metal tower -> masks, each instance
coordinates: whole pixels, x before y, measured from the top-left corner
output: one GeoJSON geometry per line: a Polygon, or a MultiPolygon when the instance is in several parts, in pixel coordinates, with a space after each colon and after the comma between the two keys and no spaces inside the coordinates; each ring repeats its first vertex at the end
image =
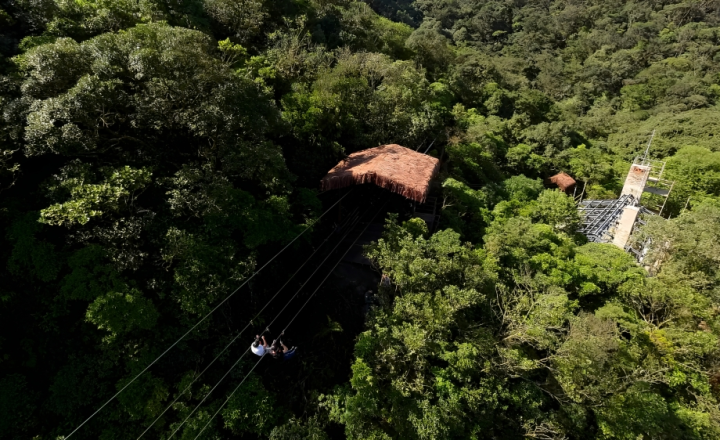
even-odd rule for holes
{"type": "Polygon", "coordinates": [[[661,215],[664,209],[673,186],[674,182],[663,178],[666,163],[664,161],[651,159],[649,153],[650,147],[656,131],[653,132],[643,155],[635,157],[627,176],[619,199],[603,200],[584,200],[577,206],[583,217],[583,224],[579,231],[587,236],[590,241],[612,243],[621,248],[627,249],[630,236],[633,232],[641,214],[652,215],[661,215]],[[650,197],[642,197],[647,193],[650,197]]]}

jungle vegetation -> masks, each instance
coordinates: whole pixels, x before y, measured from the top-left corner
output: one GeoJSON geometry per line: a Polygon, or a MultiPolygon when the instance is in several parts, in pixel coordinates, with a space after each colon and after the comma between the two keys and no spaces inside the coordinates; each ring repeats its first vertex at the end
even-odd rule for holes
{"type": "MultiPolygon", "coordinates": [[[[713,0],[0,0],[0,439],[61,439],[324,211],[317,184],[326,171],[349,153],[392,142],[442,158],[440,227],[431,233],[423,221],[387,218],[383,237],[365,250],[387,281],[377,287],[377,304],[359,321],[346,292],[328,287],[304,325],[310,335],[297,362],[253,374],[205,432],[203,438],[333,439],[719,439],[720,431],[720,2],[713,0]],[[575,232],[581,220],[571,197],[543,187],[543,179],[562,170],[579,180],[588,198],[616,198],[633,157],[643,151],[653,129],[652,156],[667,161],[666,176],[676,182],[663,217],[652,217],[640,233],[652,243],[642,267],[629,254],[610,245],[591,243],[575,232]]],[[[253,315],[319,239],[311,233],[243,291],[72,437],[103,440],[135,438],[176,398],[146,438],[168,439],[237,357],[233,350],[183,394],[185,388],[253,315]]],[[[213,393],[173,438],[193,439],[226,398],[228,388],[213,393]]],[[[248,359],[230,377],[236,384],[252,365],[248,359]]]]}

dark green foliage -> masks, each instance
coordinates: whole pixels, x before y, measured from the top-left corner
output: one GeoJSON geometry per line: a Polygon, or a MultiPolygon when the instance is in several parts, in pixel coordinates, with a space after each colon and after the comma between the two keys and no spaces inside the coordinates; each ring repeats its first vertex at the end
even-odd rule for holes
{"type": "Polygon", "coordinates": [[[333,67],[323,67],[317,74],[317,79],[309,85],[298,83],[293,87],[293,91],[283,97],[283,116],[292,127],[293,134],[299,142],[289,152],[292,162],[303,168],[297,171],[319,178],[343,156],[371,145],[378,145],[382,143],[419,144],[427,134],[440,126],[448,110],[443,104],[444,94],[443,86],[432,84],[408,61],[394,61],[383,54],[339,52],[333,67]]]}
{"type": "Polygon", "coordinates": [[[12,249],[7,264],[8,271],[17,275],[24,273],[30,274],[40,280],[47,282],[55,280],[60,269],[58,258],[54,245],[36,237],[37,233],[44,228],[38,221],[37,213],[30,212],[18,219],[9,229],[7,238],[12,245],[12,249]]]}
{"type": "Polygon", "coordinates": [[[669,0],[516,2],[503,0],[0,0],[0,438],[63,438],[325,210],[335,194],[317,195],[318,180],[349,153],[393,142],[441,159],[440,173],[430,192],[441,220],[429,229],[424,219],[390,217],[381,239],[365,249],[376,270],[359,275],[343,264],[288,330],[287,338],[302,348],[291,362],[262,361],[214,420],[210,419],[257,360],[245,358],[181,428],[182,423],[247,347],[252,337],[284,306],[294,284],[198,379],[199,373],[238,333],[331,230],[337,213],[329,214],[73,436],[79,439],[134,438],[162,414],[145,438],[194,438],[209,421],[204,438],[328,439],[346,436],[351,439],[720,439],[718,347],[720,298],[720,100],[720,5],[712,1],[669,0]],[[543,187],[544,180],[562,170],[577,179],[577,195],[592,199],[616,198],[632,159],[643,152],[654,129],[651,156],[667,161],[663,176],[675,182],[662,219],[652,217],[632,241],[647,250],[641,267],[631,255],[611,245],[590,243],[575,232],[581,220],[572,197],[543,187]]]}
{"type": "Polygon", "coordinates": [[[446,149],[448,155],[453,164],[452,174],[466,182],[475,184],[482,183],[484,184],[499,181],[501,175],[497,167],[493,149],[492,141],[488,140],[485,145],[477,143],[462,144],[448,145],[446,149]],[[485,146],[490,143],[490,148],[485,146]]]}
{"type": "Polygon", "coordinates": [[[278,407],[275,397],[266,390],[257,376],[251,375],[233,396],[223,411],[223,418],[226,427],[236,434],[251,433],[258,435],[268,435],[272,429],[284,415],[282,409],[278,407]]]}
{"type": "Polygon", "coordinates": [[[422,21],[422,15],[415,6],[414,1],[410,0],[372,0],[367,2],[377,13],[396,22],[402,22],[415,27],[422,21]]]}
{"type": "Polygon", "coordinates": [[[89,410],[95,402],[110,391],[102,379],[107,379],[107,373],[103,370],[112,366],[99,364],[89,356],[82,358],[71,356],[66,365],[59,366],[57,373],[52,379],[49,389],[50,393],[47,403],[51,412],[59,415],[69,422],[76,422],[80,413],[89,410]]]}
{"type": "Polygon", "coordinates": [[[579,280],[577,282],[579,296],[597,294],[602,292],[614,294],[618,293],[618,288],[628,282],[641,280],[646,274],[636,265],[635,260],[628,254],[611,247],[596,243],[589,243],[578,248],[574,258],[577,266],[579,280]]]}
{"type": "MultiPolygon", "coordinates": [[[[451,231],[438,232],[429,239],[413,235],[392,221],[384,237],[369,253],[395,283],[379,293],[384,306],[373,316],[371,328],[361,335],[356,345],[357,359],[353,365],[352,391],[344,390],[332,405],[332,416],[346,424],[346,433],[352,438],[436,438],[472,432],[477,429],[471,413],[472,404],[466,401],[472,394],[481,394],[474,398],[497,405],[508,396],[486,396],[458,378],[459,373],[472,365],[480,366],[483,360],[474,358],[488,349],[482,342],[483,332],[473,329],[471,323],[477,316],[477,309],[484,303],[490,276],[483,271],[482,256],[466,245],[462,245],[457,234],[451,231]]],[[[493,384],[502,390],[501,383],[493,384]]]]}
{"type": "Polygon", "coordinates": [[[501,186],[508,196],[509,200],[516,200],[522,202],[529,202],[537,198],[543,190],[543,184],[539,179],[535,180],[528,178],[523,175],[516,176],[513,176],[503,181],[501,186]]]}
{"type": "Polygon", "coordinates": [[[329,438],[320,425],[319,427],[316,420],[312,419],[307,423],[303,423],[295,419],[292,419],[285,424],[275,427],[269,437],[272,440],[325,440],[329,438]]]}
{"type": "Polygon", "coordinates": [[[27,434],[34,422],[33,417],[34,407],[33,403],[34,397],[27,385],[27,381],[24,376],[17,374],[11,374],[0,379],[0,406],[3,416],[0,420],[0,427],[4,435],[10,437],[19,437],[27,434]]]}
{"type": "Polygon", "coordinates": [[[550,225],[557,232],[562,232],[571,235],[578,229],[581,223],[581,219],[576,207],[574,200],[559,190],[546,190],[541,193],[533,209],[532,217],[541,222],[550,225]]]}
{"type": "Polygon", "coordinates": [[[481,240],[489,211],[488,207],[492,204],[494,197],[491,187],[486,187],[480,190],[475,190],[452,178],[447,178],[443,184],[444,202],[442,216],[443,223],[447,226],[462,234],[463,238],[474,241],[481,240]]]}
{"type": "Polygon", "coordinates": [[[69,273],[64,278],[61,285],[61,293],[69,299],[92,301],[108,291],[117,290],[122,290],[124,285],[123,281],[115,269],[106,262],[107,254],[100,245],[90,245],[77,251],[68,258],[69,273]]]}
{"type": "MultiPolygon", "coordinates": [[[[687,244],[674,228],[686,225],[687,236],[699,234],[689,225],[717,214],[719,208],[707,206],[663,225],[666,230],[652,229],[661,249],[678,247],[674,255],[650,253],[661,269],[658,276],[650,279],[626,252],[607,244],[577,245],[558,229],[522,216],[496,219],[490,227],[483,248],[462,247],[454,232],[442,230],[428,240],[390,222],[383,238],[369,252],[390,282],[381,286],[381,302],[357,343],[350,388],[339,388],[327,402],[332,418],[345,423],[348,438],[452,438],[476,435],[489,438],[531,436],[539,433],[576,438],[633,438],[652,436],[672,438],[714,438],[720,431],[713,406],[716,396],[707,385],[717,352],[716,317],[710,317],[713,293],[697,281],[706,280],[716,287],[715,269],[705,265],[691,276],[684,265],[694,259],[682,251],[687,244]],[[470,322],[484,323],[474,328],[470,322]]],[[[540,195],[539,207],[552,194],[562,194],[548,191],[540,195]]],[[[703,261],[715,254],[707,247],[703,247],[703,261]]],[[[705,221],[711,231],[718,232],[716,221],[705,221]]]]}

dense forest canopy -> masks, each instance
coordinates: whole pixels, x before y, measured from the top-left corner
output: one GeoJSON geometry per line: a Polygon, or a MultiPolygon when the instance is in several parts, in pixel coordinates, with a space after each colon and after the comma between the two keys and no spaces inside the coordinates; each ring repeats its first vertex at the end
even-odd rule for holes
{"type": "Polygon", "coordinates": [[[146,437],[194,439],[208,422],[202,438],[347,439],[720,439],[720,13],[718,0],[121,0],[0,0],[0,439],[57,439],[68,434],[303,230],[313,228],[71,438],[135,439],[157,418],[146,437]],[[207,394],[273,315],[266,311],[230,351],[223,350],[334,226],[329,219],[315,222],[333,198],[316,190],[323,174],[349,153],[391,142],[424,151],[443,160],[436,190],[441,206],[440,227],[429,230],[424,221],[389,215],[381,238],[364,249],[382,280],[367,310],[338,275],[321,290],[297,332],[300,358],[256,369],[223,407],[225,399],[256,362],[246,357],[219,389],[207,394]],[[632,159],[643,151],[654,129],[650,155],[666,162],[665,177],[675,182],[663,215],[651,217],[633,239],[650,245],[642,267],[630,254],[609,244],[590,243],[576,232],[582,220],[572,197],[543,186],[543,179],[562,170],[576,178],[587,199],[617,198],[632,159]],[[201,371],[222,351],[218,363],[201,376],[201,371]]]}

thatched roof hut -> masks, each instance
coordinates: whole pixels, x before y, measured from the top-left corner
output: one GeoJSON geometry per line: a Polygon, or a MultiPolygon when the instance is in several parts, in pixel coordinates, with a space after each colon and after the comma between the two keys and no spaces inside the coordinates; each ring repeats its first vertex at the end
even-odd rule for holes
{"type": "Polygon", "coordinates": [[[356,152],[337,164],[321,181],[321,190],[323,191],[345,187],[356,184],[371,183],[421,203],[425,201],[428,193],[431,180],[439,170],[439,160],[396,144],[390,144],[356,152]]]}
{"type": "Polygon", "coordinates": [[[565,173],[561,172],[553,176],[548,179],[550,186],[556,186],[561,190],[567,193],[572,191],[576,185],[576,181],[572,177],[565,173]]]}

